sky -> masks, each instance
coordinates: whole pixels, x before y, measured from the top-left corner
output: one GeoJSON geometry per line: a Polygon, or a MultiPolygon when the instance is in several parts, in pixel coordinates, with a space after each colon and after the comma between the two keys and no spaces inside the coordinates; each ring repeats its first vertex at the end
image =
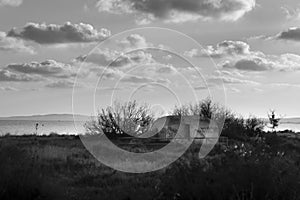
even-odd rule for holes
{"type": "Polygon", "coordinates": [[[0,117],[8,116],[59,113],[73,113],[91,115],[115,101],[124,101],[135,100],[150,104],[155,111],[165,114],[176,105],[195,102],[208,97],[244,116],[254,115],[265,118],[270,109],[274,109],[283,116],[290,117],[299,116],[300,82],[300,5],[298,0],[189,0],[185,1],[179,0],[71,0],[0,0],[0,117]]]}

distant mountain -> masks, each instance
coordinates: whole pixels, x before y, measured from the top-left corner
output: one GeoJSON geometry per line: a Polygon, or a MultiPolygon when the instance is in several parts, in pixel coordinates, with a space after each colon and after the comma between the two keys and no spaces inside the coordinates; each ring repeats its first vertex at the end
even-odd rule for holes
{"type": "MultiPolygon", "coordinates": [[[[74,119],[72,114],[48,114],[46,115],[40,115],[24,116],[20,116],[4,117],[0,117],[0,120],[23,120],[40,121],[73,121],[73,119],[74,119]]],[[[75,120],[78,121],[88,121],[92,118],[90,116],[82,115],[75,115],[75,120]]]]}

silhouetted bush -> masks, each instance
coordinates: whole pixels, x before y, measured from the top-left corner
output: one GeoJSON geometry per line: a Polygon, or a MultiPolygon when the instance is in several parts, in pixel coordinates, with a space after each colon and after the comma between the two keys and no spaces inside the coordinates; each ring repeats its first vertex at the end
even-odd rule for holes
{"type": "Polygon", "coordinates": [[[246,140],[250,137],[254,137],[259,136],[262,134],[265,123],[264,121],[251,115],[249,118],[245,119],[235,114],[231,111],[219,105],[214,103],[209,99],[204,100],[197,103],[193,104],[182,105],[181,107],[175,107],[173,111],[173,115],[183,116],[192,115],[198,115],[203,120],[209,119],[214,120],[222,131],[222,135],[232,139],[246,140]]]}
{"type": "Polygon", "coordinates": [[[145,132],[150,124],[153,120],[153,114],[150,110],[149,106],[147,104],[141,105],[134,101],[122,103],[118,102],[114,102],[114,106],[103,109],[99,112],[97,117],[89,122],[85,125],[86,133],[91,135],[96,134],[106,134],[110,138],[126,137],[130,137],[130,135],[139,134],[138,131],[145,132]],[[139,126],[141,130],[136,130],[137,126],[139,126]]]}

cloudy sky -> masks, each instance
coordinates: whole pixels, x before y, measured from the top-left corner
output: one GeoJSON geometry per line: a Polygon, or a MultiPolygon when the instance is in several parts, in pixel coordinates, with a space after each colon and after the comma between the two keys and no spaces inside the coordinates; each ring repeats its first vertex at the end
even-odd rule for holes
{"type": "Polygon", "coordinates": [[[166,111],[176,104],[191,102],[210,96],[216,101],[245,116],[252,114],[263,117],[271,109],[275,109],[281,114],[287,116],[299,116],[300,82],[300,5],[298,0],[166,0],[63,0],[0,0],[0,116],[43,114],[52,113],[72,113],[72,108],[77,113],[90,115],[99,108],[109,104],[113,100],[125,100],[134,99],[149,103],[158,111],[166,111]],[[76,80],[74,91],[73,86],[76,80]]]}

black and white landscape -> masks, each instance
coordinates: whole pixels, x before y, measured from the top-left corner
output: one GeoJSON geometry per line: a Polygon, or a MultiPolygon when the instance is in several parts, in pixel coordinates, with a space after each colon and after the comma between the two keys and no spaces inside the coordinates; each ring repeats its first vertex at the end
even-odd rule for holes
{"type": "Polygon", "coordinates": [[[66,0],[0,0],[0,200],[29,199],[174,199],[178,200],[207,199],[253,200],[257,199],[300,200],[300,5],[298,0],[277,1],[271,0],[66,0]]]}

